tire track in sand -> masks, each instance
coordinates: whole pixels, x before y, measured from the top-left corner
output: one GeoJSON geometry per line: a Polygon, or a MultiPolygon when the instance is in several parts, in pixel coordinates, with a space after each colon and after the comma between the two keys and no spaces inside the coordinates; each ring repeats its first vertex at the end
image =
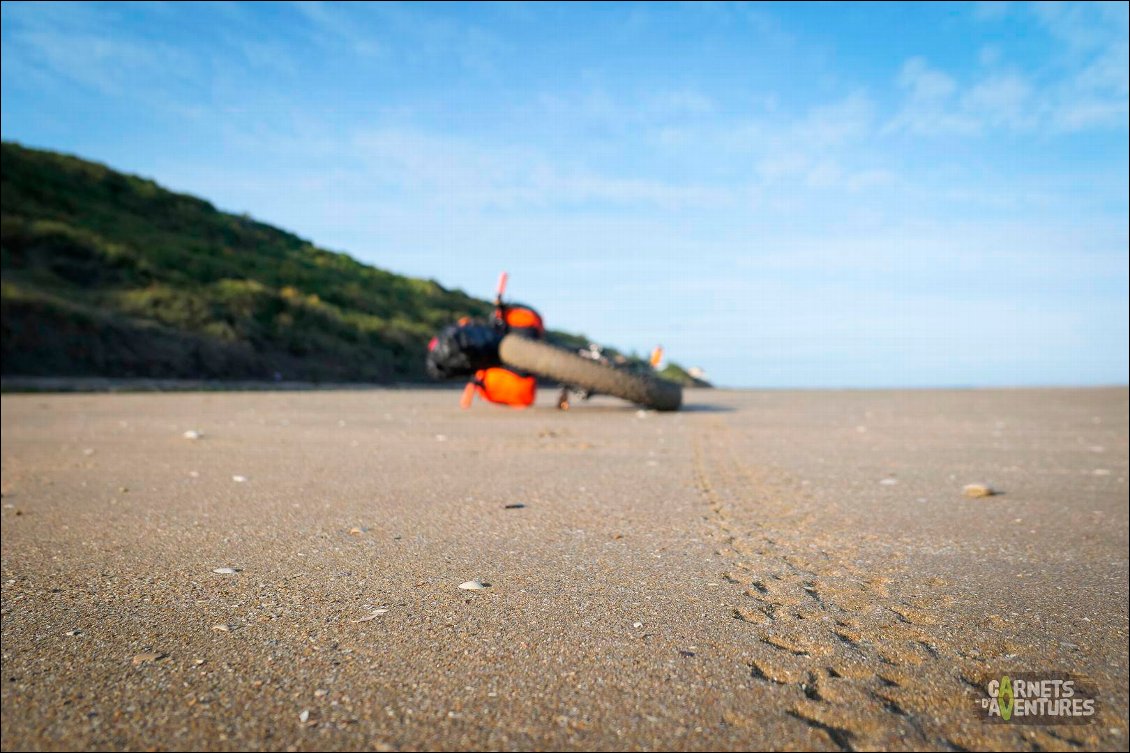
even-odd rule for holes
{"type": "Polygon", "coordinates": [[[947,582],[938,578],[918,580],[897,563],[886,562],[879,568],[865,558],[851,531],[830,534],[819,527],[814,502],[800,482],[779,469],[755,467],[735,456],[732,432],[722,419],[714,419],[695,435],[693,446],[694,483],[707,508],[708,529],[730,566],[721,576],[735,592],[731,617],[742,622],[756,638],[746,661],[752,681],[773,686],[785,713],[826,734],[830,746],[843,750],[896,749],[985,749],[1067,750],[1102,747],[1094,725],[1086,727],[1026,727],[984,724],[973,711],[980,681],[1002,670],[990,657],[1015,656],[1021,650],[999,632],[959,623],[947,610],[955,601],[947,582]]]}

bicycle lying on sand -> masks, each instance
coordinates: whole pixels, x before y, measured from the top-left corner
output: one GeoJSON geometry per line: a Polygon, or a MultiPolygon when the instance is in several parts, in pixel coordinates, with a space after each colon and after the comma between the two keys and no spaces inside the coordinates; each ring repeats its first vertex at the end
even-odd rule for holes
{"type": "Polygon", "coordinates": [[[503,300],[508,277],[505,271],[500,277],[492,316],[487,321],[464,318],[445,328],[429,342],[426,363],[428,374],[437,379],[471,378],[460,402],[465,408],[471,405],[476,395],[490,402],[524,408],[534,402],[538,378],[555,382],[561,386],[557,407],[568,410],[571,395],[586,399],[596,394],[611,395],[645,407],[663,411],[678,410],[682,401],[682,386],[655,375],[656,355],[650,363],[634,362],[621,356],[609,357],[596,345],[574,351],[546,342],[543,318],[532,307],[503,300]]]}

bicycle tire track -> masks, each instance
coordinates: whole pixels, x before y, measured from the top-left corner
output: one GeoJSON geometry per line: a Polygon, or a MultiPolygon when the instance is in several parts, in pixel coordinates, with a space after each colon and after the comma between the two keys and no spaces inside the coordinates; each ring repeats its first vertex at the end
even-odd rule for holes
{"type": "Polygon", "coordinates": [[[859,544],[822,530],[812,509],[818,509],[803,485],[782,470],[746,464],[735,455],[732,431],[718,418],[695,436],[692,447],[694,484],[708,509],[707,531],[730,564],[721,577],[736,593],[731,616],[748,627],[757,640],[746,661],[752,682],[767,684],[788,697],[787,714],[823,733],[833,749],[847,750],[925,748],[947,750],[998,748],[1035,750],[1080,749],[1102,745],[1090,727],[1037,728],[985,724],[973,711],[981,679],[1001,671],[999,665],[987,657],[1017,655],[1021,649],[993,630],[955,631],[945,612],[956,601],[945,580],[934,578],[909,589],[906,566],[890,561],[880,573],[868,568],[859,544]]]}

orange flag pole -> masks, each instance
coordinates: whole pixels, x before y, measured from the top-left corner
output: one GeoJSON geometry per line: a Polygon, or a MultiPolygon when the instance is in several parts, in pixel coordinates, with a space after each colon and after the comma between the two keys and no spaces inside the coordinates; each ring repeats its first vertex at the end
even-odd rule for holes
{"type": "Polygon", "coordinates": [[[496,303],[500,302],[505,292],[508,280],[508,273],[504,270],[500,275],[498,282],[496,296],[496,303]]]}

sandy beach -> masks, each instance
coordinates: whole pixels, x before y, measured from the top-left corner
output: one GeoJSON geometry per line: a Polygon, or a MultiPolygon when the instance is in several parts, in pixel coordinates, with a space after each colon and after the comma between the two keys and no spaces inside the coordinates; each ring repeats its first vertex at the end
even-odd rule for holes
{"type": "Polygon", "coordinates": [[[548,389],[535,408],[519,411],[483,406],[460,412],[456,392],[429,390],[3,395],[2,404],[3,749],[784,749],[1125,749],[1128,744],[1128,391],[1119,389],[899,391],[688,391],[685,412],[658,415],[606,398],[556,412],[548,389]],[[986,724],[975,704],[986,680],[1004,673],[1068,673],[1085,679],[1098,704],[1089,725],[986,724]],[[977,482],[1001,493],[979,499],[962,493],[977,482]]]}

